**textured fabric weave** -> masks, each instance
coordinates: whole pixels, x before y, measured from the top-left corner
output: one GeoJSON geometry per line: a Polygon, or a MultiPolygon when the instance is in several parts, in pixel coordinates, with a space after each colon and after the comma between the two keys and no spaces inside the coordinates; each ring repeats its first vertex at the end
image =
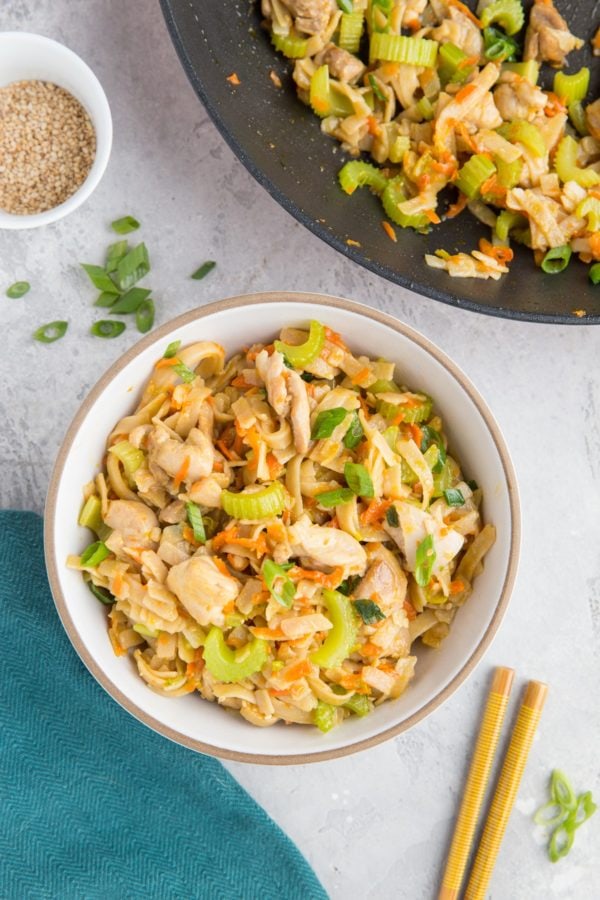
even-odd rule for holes
{"type": "Polygon", "coordinates": [[[2,669],[0,690],[0,897],[12,900],[35,898],[102,900],[117,898],[198,898],[210,900],[326,900],[326,895],[309,866],[287,837],[217,761],[175,745],[134,720],[109,697],[86,670],[69,643],[53,606],[43,561],[41,520],[32,513],[0,512],[0,630],[2,669]]]}

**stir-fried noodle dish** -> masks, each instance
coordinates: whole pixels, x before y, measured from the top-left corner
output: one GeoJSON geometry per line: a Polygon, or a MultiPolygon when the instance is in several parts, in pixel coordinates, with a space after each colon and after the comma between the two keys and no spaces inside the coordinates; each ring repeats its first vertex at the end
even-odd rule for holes
{"type": "MultiPolygon", "coordinates": [[[[544,271],[553,275],[565,269],[573,252],[586,264],[600,259],[600,99],[589,98],[590,70],[567,61],[568,55],[581,49],[585,41],[571,33],[567,22],[550,0],[536,0],[527,13],[519,0],[480,0],[471,7],[460,0],[261,0],[261,9],[275,49],[291,60],[297,94],[321,119],[321,129],[353,157],[339,172],[340,187],[349,195],[365,184],[380,197],[386,218],[381,222],[390,239],[397,240],[395,226],[424,231],[467,210],[491,230],[470,253],[441,249],[424,257],[429,266],[446,270],[452,276],[500,279],[513,258],[512,241],[526,245],[544,271]]],[[[600,266],[592,266],[588,274],[593,283],[600,282],[600,266]]],[[[594,55],[600,54],[600,29],[592,41],[594,55]]]]}
{"type": "Polygon", "coordinates": [[[448,450],[442,419],[431,397],[402,384],[394,362],[353,354],[339,334],[315,320],[305,327],[285,327],[274,343],[251,345],[227,360],[222,346],[206,340],[183,348],[173,342],[156,364],[135,412],[118,421],[108,437],[103,469],[85,488],[79,523],[93,530],[97,539],[79,556],[70,556],[68,565],[80,570],[93,595],[108,607],[108,635],[117,656],[131,652],[140,675],[153,690],[171,698],[194,692],[239,712],[248,722],[263,727],[277,722],[313,724],[325,732],[349,716],[365,716],[382,702],[399,697],[415,675],[415,641],[439,649],[482,566],[482,559],[494,541],[494,527],[481,521],[481,490],[461,472],[460,462],[448,450]]]}

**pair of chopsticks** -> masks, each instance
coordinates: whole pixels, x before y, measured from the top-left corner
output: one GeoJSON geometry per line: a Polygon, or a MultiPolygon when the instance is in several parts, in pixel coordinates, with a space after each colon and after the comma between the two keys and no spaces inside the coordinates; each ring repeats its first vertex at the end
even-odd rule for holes
{"type": "MultiPolygon", "coordinates": [[[[537,681],[530,681],[526,687],[496,787],[463,900],[484,900],[486,892],[514,803],[547,694],[547,685],[537,681]]],[[[514,678],[514,669],[500,667],[495,670],[469,772],[439,894],[437,900],[456,900],[459,896],[471,845],[496,749],[499,739],[514,678]]]]}

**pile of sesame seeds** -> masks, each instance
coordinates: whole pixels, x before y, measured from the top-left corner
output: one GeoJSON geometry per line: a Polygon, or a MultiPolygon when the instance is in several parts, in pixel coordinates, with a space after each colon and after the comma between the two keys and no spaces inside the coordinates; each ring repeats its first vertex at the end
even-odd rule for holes
{"type": "Polygon", "coordinates": [[[57,85],[41,81],[19,81],[0,89],[0,209],[12,214],[22,215],[35,214],[51,209],[61,204],[78,189],[87,177],[95,156],[96,144],[95,132],[89,117],[80,103],[68,92],[57,85]]]}

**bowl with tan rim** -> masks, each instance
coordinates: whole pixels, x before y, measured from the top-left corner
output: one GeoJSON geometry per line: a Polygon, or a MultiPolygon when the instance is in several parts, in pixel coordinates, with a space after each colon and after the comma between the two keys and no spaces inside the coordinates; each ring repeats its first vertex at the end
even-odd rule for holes
{"type": "Polygon", "coordinates": [[[456,364],[422,335],[390,316],[348,300],[320,295],[279,292],[232,297],[184,314],[145,337],[110,368],[91,391],[69,427],[54,468],[45,511],[45,553],[50,582],[58,613],[76,651],[93,675],[115,700],[146,725],[191,749],[228,759],[271,764],[305,763],[338,757],[362,750],[409,729],[439,707],[470,675],[489,647],[507,608],[519,557],[520,519],[516,478],[504,439],[484,400],[456,364]],[[93,598],[77,571],[66,568],[67,555],[80,553],[89,542],[89,532],[77,525],[83,486],[93,478],[102,464],[106,439],[118,419],[130,413],[157,360],[173,340],[184,345],[206,339],[222,344],[228,356],[255,342],[269,343],[284,325],[303,325],[316,318],[343,336],[352,351],[395,361],[401,381],[432,396],[443,419],[451,450],[461,460],[463,471],[483,489],[483,518],[496,526],[497,540],[486,557],[483,572],[475,579],[473,594],[457,614],[450,634],[439,649],[419,648],[415,677],[401,698],[384,703],[364,718],[351,717],[327,734],[305,726],[276,724],[269,728],[255,728],[238,715],[202,698],[196,693],[172,699],[156,694],[140,679],[135,664],[128,656],[115,657],[107,635],[106,609],[93,598]]]}

